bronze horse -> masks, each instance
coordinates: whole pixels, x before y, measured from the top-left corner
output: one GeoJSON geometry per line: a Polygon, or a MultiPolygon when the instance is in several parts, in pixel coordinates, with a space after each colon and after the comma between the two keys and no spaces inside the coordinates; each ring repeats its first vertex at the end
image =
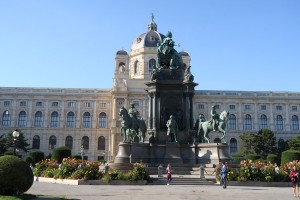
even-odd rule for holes
{"type": "Polygon", "coordinates": [[[121,108],[119,114],[122,118],[121,129],[121,134],[123,138],[123,142],[134,141],[134,137],[137,136],[139,137],[139,141],[144,142],[145,136],[147,129],[145,121],[142,119],[136,119],[138,123],[132,123],[132,117],[130,117],[126,108],[122,107],[121,108]],[[135,125],[134,126],[134,127],[131,126],[135,125]]]}
{"type": "MultiPolygon", "coordinates": [[[[200,139],[199,142],[207,143],[211,143],[210,142],[209,138],[210,139],[208,135],[213,129],[211,122],[211,120],[203,122],[201,122],[199,124],[199,126],[197,134],[198,138],[200,139]]],[[[220,138],[223,143],[226,143],[225,137],[226,133],[225,129],[226,127],[227,119],[229,114],[230,113],[224,110],[220,115],[218,121],[217,131],[221,132],[223,134],[221,138],[220,138]]]]}

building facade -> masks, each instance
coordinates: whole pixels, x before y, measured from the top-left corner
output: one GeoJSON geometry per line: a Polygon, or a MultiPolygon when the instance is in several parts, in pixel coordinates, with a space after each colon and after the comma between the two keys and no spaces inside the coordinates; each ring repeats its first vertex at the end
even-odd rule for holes
{"type": "MultiPolygon", "coordinates": [[[[0,88],[0,135],[4,135],[15,129],[20,129],[30,145],[30,149],[37,149],[49,154],[53,148],[60,146],[67,146],[72,150],[72,154],[83,154],[87,160],[97,160],[102,159],[113,160],[117,152],[118,144],[121,140],[120,132],[121,122],[118,113],[122,106],[129,108],[130,103],[134,103],[143,119],[148,123],[148,115],[149,105],[145,82],[150,81],[151,73],[157,62],[157,45],[165,36],[157,31],[157,25],[152,18],[147,28],[147,32],[140,35],[132,42],[130,53],[122,49],[116,52],[115,59],[113,86],[109,89],[41,88],[12,88],[8,87],[0,88]]],[[[281,138],[287,140],[299,135],[299,125],[300,93],[294,92],[228,91],[216,91],[196,90],[194,98],[194,118],[194,122],[200,114],[209,121],[211,107],[216,104],[216,110],[219,114],[223,110],[228,110],[230,114],[228,119],[226,140],[230,146],[230,152],[235,153],[240,147],[240,140],[239,135],[244,132],[257,132],[264,127],[274,131],[277,140],[281,138]]],[[[180,52],[185,66],[190,66],[191,58],[187,52],[180,52]]],[[[219,142],[220,133],[210,133],[212,142],[219,142]]]]}

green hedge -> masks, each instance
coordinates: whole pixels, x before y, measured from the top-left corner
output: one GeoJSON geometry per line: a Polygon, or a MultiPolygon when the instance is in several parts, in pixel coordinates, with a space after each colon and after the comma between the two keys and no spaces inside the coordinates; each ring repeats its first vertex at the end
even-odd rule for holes
{"type": "Polygon", "coordinates": [[[267,162],[269,162],[279,164],[279,157],[275,154],[269,154],[267,157],[267,162]]]}
{"type": "Polygon", "coordinates": [[[71,151],[68,147],[64,146],[63,146],[53,149],[51,159],[57,160],[58,163],[61,163],[64,157],[65,158],[71,157],[71,151]]]}
{"type": "Polygon", "coordinates": [[[19,195],[24,193],[25,192],[32,186],[34,177],[32,171],[27,163],[19,158],[15,156],[7,155],[0,157],[0,195],[19,195]]]}
{"type": "Polygon", "coordinates": [[[250,160],[255,161],[260,159],[261,158],[260,155],[253,154],[249,154],[244,157],[248,160],[250,160]]]}
{"type": "Polygon", "coordinates": [[[29,152],[27,155],[27,157],[31,157],[34,165],[39,162],[45,159],[45,157],[44,152],[37,150],[35,151],[29,152]]]}
{"type": "Polygon", "coordinates": [[[281,158],[281,163],[282,167],[285,163],[291,162],[295,160],[300,160],[300,151],[298,150],[288,150],[283,152],[282,151],[281,158]]]}

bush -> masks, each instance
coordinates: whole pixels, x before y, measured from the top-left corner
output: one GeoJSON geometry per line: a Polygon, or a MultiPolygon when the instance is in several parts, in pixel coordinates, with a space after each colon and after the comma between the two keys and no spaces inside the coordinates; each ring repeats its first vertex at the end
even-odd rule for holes
{"type": "Polygon", "coordinates": [[[68,147],[64,146],[63,146],[53,149],[51,159],[57,160],[58,163],[61,163],[64,157],[65,158],[71,157],[71,151],[68,147]]]}
{"type": "Polygon", "coordinates": [[[25,162],[29,165],[34,163],[32,157],[26,157],[25,162]]]}
{"type": "Polygon", "coordinates": [[[268,162],[274,163],[278,163],[279,165],[279,159],[277,155],[273,154],[269,154],[267,157],[267,162],[270,163],[268,162]]]}
{"type": "Polygon", "coordinates": [[[77,160],[81,160],[82,158],[82,156],[78,154],[77,155],[73,155],[72,158],[77,160]]]}
{"type": "Polygon", "coordinates": [[[249,154],[244,157],[248,160],[252,160],[255,161],[260,159],[261,158],[260,155],[253,154],[249,154]]]}
{"type": "Polygon", "coordinates": [[[36,150],[38,151],[33,151],[28,153],[27,156],[32,158],[33,162],[31,163],[34,165],[39,162],[43,160],[44,160],[45,154],[44,156],[44,152],[40,151],[36,150]]]}
{"type": "Polygon", "coordinates": [[[5,154],[3,155],[13,155],[15,154],[11,151],[7,151],[3,153],[5,154]]]}
{"type": "Polygon", "coordinates": [[[32,171],[27,163],[16,156],[7,155],[5,156],[0,157],[0,175],[1,179],[0,184],[0,194],[3,195],[19,195],[24,193],[25,192],[32,186],[34,177],[32,171]]]}
{"type": "Polygon", "coordinates": [[[281,160],[281,165],[284,165],[286,163],[291,162],[295,160],[300,160],[300,151],[296,150],[288,150],[283,152],[282,151],[281,160]]]}

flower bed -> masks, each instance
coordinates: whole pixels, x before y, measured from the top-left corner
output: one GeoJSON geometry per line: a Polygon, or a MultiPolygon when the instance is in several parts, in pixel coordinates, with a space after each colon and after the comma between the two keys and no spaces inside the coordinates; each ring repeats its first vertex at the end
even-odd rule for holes
{"type": "Polygon", "coordinates": [[[108,170],[109,165],[104,165],[104,170],[102,170],[104,163],[98,162],[92,162],[84,161],[68,158],[64,158],[61,164],[58,164],[56,160],[49,160],[47,159],[37,163],[33,171],[34,175],[37,177],[51,178],[56,179],[81,180],[85,181],[96,180],[100,180],[104,183],[110,183],[115,180],[124,181],[131,181],[131,182],[144,180],[147,181],[150,177],[145,167],[141,164],[137,163],[133,165],[133,169],[125,173],[117,170],[110,169],[108,170]]]}
{"type": "MultiPolygon", "coordinates": [[[[258,182],[256,181],[265,182],[290,182],[289,174],[291,169],[294,165],[296,166],[299,171],[300,169],[300,162],[296,161],[290,162],[280,167],[279,167],[275,164],[269,162],[269,163],[260,162],[260,161],[255,162],[251,160],[244,160],[240,162],[240,167],[236,168],[234,168],[228,167],[228,175],[227,177],[229,181],[247,182],[251,181],[258,182]]],[[[220,170],[221,172],[221,169],[219,165],[216,169],[216,180],[219,181],[221,177],[220,170]]]]}

